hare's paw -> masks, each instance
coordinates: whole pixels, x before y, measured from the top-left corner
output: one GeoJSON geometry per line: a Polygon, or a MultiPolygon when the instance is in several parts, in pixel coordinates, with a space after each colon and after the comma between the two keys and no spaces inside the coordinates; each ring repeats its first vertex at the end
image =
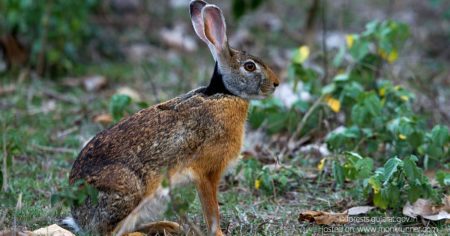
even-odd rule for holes
{"type": "Polygon", "coordinates": [[[178,223],[170,221],[157,221],[159,222],[154,222],[140,225],[137,230],[140,232],[146,233],[148,235],[181,235],[183,232],[183,228],[178,223]]]}

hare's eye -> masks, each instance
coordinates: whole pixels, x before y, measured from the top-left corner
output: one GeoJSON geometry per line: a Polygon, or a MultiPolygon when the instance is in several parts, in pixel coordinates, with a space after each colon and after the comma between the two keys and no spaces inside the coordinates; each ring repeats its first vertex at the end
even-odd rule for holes
{"type": "Polygon", "coordinates": [[[244,64],[244,69],[250,72],[251,72],[255,71],[256,67],[255,63],[251,62],[247,62],[245,63],[244,64]]]}

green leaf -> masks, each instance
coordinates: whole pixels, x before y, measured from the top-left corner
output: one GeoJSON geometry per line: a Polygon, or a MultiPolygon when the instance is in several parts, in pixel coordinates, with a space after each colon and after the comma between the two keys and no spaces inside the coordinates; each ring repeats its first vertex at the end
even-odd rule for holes
{"type": "Polygon", "coordinates": [[[351,55],[356,61],[360,61],[370,52],[369,47],[369,42],[364,39],[365,38],[356,37],[354,41],[355,41],[353,45],[349,50],[349,51],[351,55]]]}
{"type": "Polygon", "coordinates": [[[409,202],[414,202],[419,198],[420,198],[424,190],[417,185],[411,185],[408,190],[407,193],[407,197],[409,202]]]}
{"type": "Polygon", "coordinates": [[[434,127],[431,132],[431,136],[433,144],[434,144],[441,147],[445,145],[449,142],[449,132],[448,127],[447,127],[443,125],[438,125],[434,127]]]}
{"type": "Polygon", "coordinates": [[[372,115],[375,116],[379,115],[381,112],[382,107],[381,102],[377,95],[373,92],[370,92],[366,98],[364,100],[364,104],[365,106],[372,115]]]}
{"type": "Polygon", "coordinates": [[[387,209],[387,208],[389,205],[389,200],[387,196],[388,194],[387,190],[384,188],[380,190],[380,192],[374,194],[373,202],[376,207],[383,209],[387,209]]]}
{"type": "Polygon", "coordinates": [[[380,192],[382,187],[381,181],[380,180],[379,175],[375,174],[376,175],[371,176],[368,181],[368,183],[372,188],[375,193],[380,192]]]}
{"type": "Polygon", "coordinates": [[[338,52],[333,60],[333,64],[335,67],[339,67],[340,66],[345,55],[345,46],[342,46],[340,47],[338,52]]]}
{"type": "Polygon", "coordinates": [[[369,158],[364,158],[362,159],[357,161],[355,165],[355,167],[358,171],[358,178],[361,179],[368,178],[372,173],[373,168],[374,164],[373,159],[369,158]]]}
{"type": "Polygon", "coordinates": [[[338,161],[333,161],[332,169],[333,171],[333,175],[337,184],[337,186],[342,187],[344,184],[345,179],[344,172],[343,168],[338,161]]]}
{"type": "Polygon", "coordinates": [[[333,80],[336,82],[344,82],[349,80],[349,75],[347,74],[339,74],[335,76],[333,80]]]}
{"type": "Polygon", "coordinates": [[[363,158],[360,154],[355,152],[350,151],[345,153],[348,157],[351,157],[357,160],[362,160],[363,158]]]}
{"type": "Polygon", "coordinates": [[[390,159],[385,163],[384,167],[383,176],[383,185],[386,185],[394,174],[395,173],[397,172],[398,168],[402,163],[402,160],[401,160],[396,157],[390,159]]]}
{"type": "Polygon", "coordinates": [[[350,83],[345,84],[344,88],[343,89],[342,94],[347,97],[351,98],[354,100],[356,100],[364,91],[364,90],[363,86],[359,83],[355,81],[351,81],[350,83]]]}
{"type": "Polygon", "coordinates": [[[351,150],[352,148],[355,144],[354,144],[359,138],[360,129],[356,126],[351,126],[353,127],[345,128],[340,128],[335,130],[331,132],[327,135],[326,140],[327,145],[330,150],[351,150]]]}
{"type": "Polygon", "coordinates": [[[399,186],[391,184],[387,186],[386,191],[383,191],[382,189],[382,194],[385,194],[386,196],[386,201],[389,202],[388,205],[393,208],[398,208],[403,206],[399,204],[401,199],[400,190],[399,186]]]}
{"type": "Polygon", "coordinates": [[[112,96],[109,106],[109,110],[112,115],[115,122],[119,121],[124,115],[128,106],[130,105],[132,100],[129,96],[121,94],[116,94],[112,96]]]}
{"type": "Polygon", "coordinates": [[[422,170],[418,168],[415,161],[410,158],[408,158],[403,161],[403,171],[408,181],[411,185],[419,185],[423,184],[423,174],[422,170]]]}
{"type": "Polygon", "coordinates": [[[286,186],[288,182],[288,178],[284,175],[282,175],[282,176],[278,178],[278,180],[282,186],[286,186]]]}
{"type": "Polygon", "coordinates": [[[422,170],[418,168],[416,164],[417,158],[418,157],[412,156],[408,158],[407,157],[404,161],[403,159],[403,170],[406,177],[410,184],[422,184],[423,174],[422,170]]]}
{"type": "Polygon", "coordinates": [[[367,108],[362,105],[359,104],[355,104],[357,105],[354,105],[351,111],[351,118],[352,122],[358,125],[363,126],[364,124],[368,124],[365,122],[368,114],[367,108]]]}
{"type": "Polygon", "coordinates": [[[446,186],[450,186],[450,173],[447,173],[443,171],[439,170],[436,174],[436,178],[438,182],[442,187],[446,186]]]}
{"type": "Polygon", "coordinates": [[[322,94],[329,94],[333,93],[336,89],[336,85],[334,83],[330,83],[332,84],[329,84],[323,87],[321,91],[322,94]]]}

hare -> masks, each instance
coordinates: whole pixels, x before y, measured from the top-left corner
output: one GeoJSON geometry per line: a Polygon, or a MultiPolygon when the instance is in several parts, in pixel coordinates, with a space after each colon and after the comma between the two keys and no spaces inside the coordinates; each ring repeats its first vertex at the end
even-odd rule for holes
{"type": "Polygon", "coordinates": [[[248,112],[249,100],[263,98],[273,93],[279,82],[273,71],[258,58],[230,47],[227,40],[225,19],[220,8],[200,0],[195,0],[190,2],[190,16],[195,31],[199,38],[207,44],[215,60],[215,67],[210,83],[207,87],[201,87],[186,94],[142,110],[122,120],[114,126],[99,133],[83,148],[73,165],[68,182],[73,185],[77,180],[83,180],[99,191],[97,202],[89,198],[80,205],[72,206],[71,211],[74,222],[84,231],[105,235],[121,235],[143,229],[158,228],[165,230],[177,230],[178,224],[165,221],[157,222],[159,214],[164,210],[168,189],[163,187],[162,182],[167,177],[172,186],[186,178],[194,182],[202,205],[203,214],[210,234],[221,235],[217,190],[222,174],[237,157],[240,152],[244,136],[244,128],[248,112]]]}

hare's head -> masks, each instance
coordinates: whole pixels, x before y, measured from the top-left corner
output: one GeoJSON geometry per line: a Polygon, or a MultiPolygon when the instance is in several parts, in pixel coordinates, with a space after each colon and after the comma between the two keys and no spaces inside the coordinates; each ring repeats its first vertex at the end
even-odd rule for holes
{"type": "Polygon", "coordinates": [[[190,4],[190,10],[191,20],[195,31],[199,38],[207,44],[217,64],[218,73],[221,75],[225,88],[231,93],[235,95],[246,99],[263,98],[271,94],[279,84],[279,80],[271,69],[257,57],[250,55],[244,51],[240,51],[232,48],[228,45],[225,20],[221,10],[216,6],[200,0],[193,0],[190,4]]]}

